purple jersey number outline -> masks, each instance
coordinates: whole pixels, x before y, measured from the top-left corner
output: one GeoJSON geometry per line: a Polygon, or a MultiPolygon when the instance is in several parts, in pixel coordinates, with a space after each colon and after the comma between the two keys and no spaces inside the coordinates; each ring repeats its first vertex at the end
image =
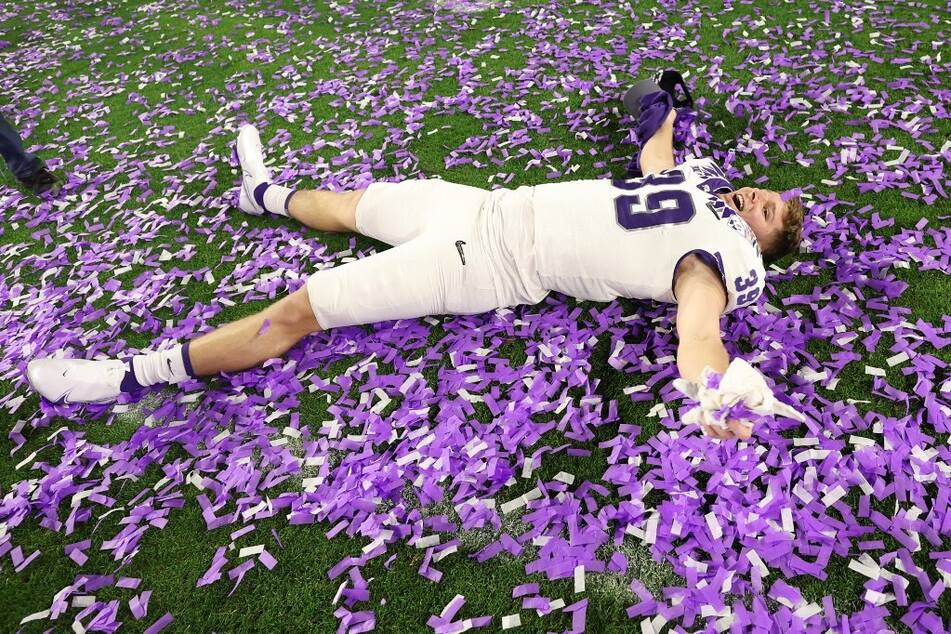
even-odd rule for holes
{"type": "Polygon", "coordinates": [[[738,296],[736,302],[737,306],[741,306],[752,302],[758,298],[761,292],[761,287],[757,285],[758,277],[756,270],[751,270],[748,278],[739,277],[735,278],[734,283],[735,289],[738,296]]]}
{"type": "MultiPolygon", "coordinates": [[[[688,222],[696,213],[691,195],[682,189],[672,188],[650,192],[645,198],[646,211],[637,210],[641,205],[641,194],[627,194],[618,196],[614,200],[617,223],[627,231],[647,229],[663,225],[688,222]]],[[[620,189],[633,192],[645,186],[680,185],[686,181],[682,171],[677,168],[660,173],[647,175],[641,178],[628,180],[620,179],[613,179],[611,184],[620,189]]]]}

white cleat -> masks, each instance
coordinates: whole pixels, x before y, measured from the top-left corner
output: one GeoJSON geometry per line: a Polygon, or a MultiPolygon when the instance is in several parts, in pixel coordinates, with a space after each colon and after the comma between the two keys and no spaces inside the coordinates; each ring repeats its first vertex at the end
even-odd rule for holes
{"type": "Polygon", "coordinates": [[[28,379],[33,388],[49,401],[56,403],[101,403],[115,400],[121,393],[120,387],[128,365],[120,360],[97,360],[46,358],[33,360],[28,364],[27,373],[28,379]]]}
{"type": "Polygon", "coordinates": [[[262,147],[258,131],[253,125],[245,124],[240,129],[237,141],[237,152],[242,171],[242,181],[239,196],[239,209],[253,215],[262,215],[266,210],[258,205],[254,198],[254,189],[263,182],[270,182],[269,170],[265,167],[262,147]]]}

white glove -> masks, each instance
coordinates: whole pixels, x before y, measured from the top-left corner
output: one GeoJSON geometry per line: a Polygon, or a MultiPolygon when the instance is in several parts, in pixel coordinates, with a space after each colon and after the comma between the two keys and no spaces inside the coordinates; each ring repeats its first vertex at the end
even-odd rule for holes
{"type": "Polygon", "coordinates": [[[708,367],[702,371],[700,384],[680,379],[674,379],[673,386],[686,396],[699,402],[699,407],[692,410],[684,417],[685,422],[693,422],[710,424],[725,429],[732,409],[739,404],[755,413],[762,415],[781,415],[802,422],[806,420],[802,414],[793,408],[777,400],[767,384],[764,376],[746,361],[740,358],[734,358],[722,376],[718,374],[708,367]]]}

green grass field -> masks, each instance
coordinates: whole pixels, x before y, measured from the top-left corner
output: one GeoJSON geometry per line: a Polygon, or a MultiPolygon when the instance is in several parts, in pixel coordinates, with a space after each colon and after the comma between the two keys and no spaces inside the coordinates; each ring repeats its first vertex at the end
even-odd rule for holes
{"type": "MultiPolygon", "coordinates": [[[[110,354],[148,346],[168,322],[178,323],[195,308],[214,327],[267,306],[270,291],[260,289],[231,305],[218,303],[222,283],[241,284],[272,266],[247,266],[256,244],[307,244],[328,264],[385,247],[366,238],[304,231],[283,218],[245,216],[231,205],[239,173],[230,157],[239,122],[259,124],[272,171],[304,186],[345,187],[375,179],[426,175],[482,187],[531,185],[555,178],[621,176],[634,147],[619,120],[620,94],[639,75],[665,67],[673,54],[700,79],[717,63],[725,83],[763,89],[777,116],[769,124],[762,112],[729,113],[728,95],[699,80],[695,96],[705,98],[701,129],[709,147],[683,147],[697,155],[734,150],[738,184],[766,175],[763,186],[778,190],[807,186],[806,204],[846,201],[821,213],[826,225],[870,204],[887,227],[843,225],[841,260],[819,256],[815,246],[777,264],[791,274],[770,279],[770,305],[797,312],[813,332],[804,348],[821,363],[832,363],[841,349],[818,333],[829,316],[814,303],[783,303],[784,298],[855,287],[843,271],[882,272],[862,259],[870,238],[905,240],[925,218],[932,233],[921,234],[920,247],[945,250],[942,258],[892,267],[884,273],[909,285],[886,304],[907,309],[904,320],[949,329],[948,198],[930,204],[901,195],[923,190],[907,175],[878,192],[859,192],[867,177],[855,160],[835,176],[846,139],[870,141],[874,116],[859,107],[855,91],[870,89],[885,103],[921,106],[902,120],[931,117],[917,136],[894,127],[882,132],[888,143],[947,166],[947,99],[934,113],[938,62],[933,61],[949,30],[940,2],[835,10],[825,2],[716,3],[704,0],[665,14],[662,3],[317,3],[303,8],[292,3],[191,2],[48,4],[0,9],[0,66],[5,85],[0,110],[56,172],[76,179],[61,203],[42,203],[19,193],[9,172],[0,173],[3,354],[0,397],[26,397],[22,402],[0,401],[0,420],[26,437],[0,439],[0,487],[5,497],[0,530],[26,553],[42,554],[19,573],[7,555],[0,559],[0,631],[16,631],[23,617],[49,608],[56,594],[84,574],[133,576],[152,592],[146,619],[133,619],[126,603],[135,592],[108,586],[94,592],[97,601],[123,600],[118,617],[126,631],[142,631],[167,611],[174,615],[171,631],[334,631],[339,625],[332,600],[343,577],[328,580],[328,569],[370,543],[369,538],[325,537],[333,522],[291,526],[285,513],[254,521],[255,531],[231,541],[241,522],[208,531],[194,486],[181,485],[162,525],[147,530],[133,556],[117,559],[99,546],[122,529],[125,514],[97,504],[69,536],[43,526],[37,511],[21,518],[12,494],[71,458],[51,434],[65,425],[92,446],[124,447],[172,391],[157,392],[133,408],[62,416],[41,406],[21,376],[32,351],[51,352],[50,341],[68,341],[74,349],[110,354]],[[824,113],[824,143],[777,101],[790,98],[775,80],[758,81],[767,71],[752,38],[765,38],[775,59],[822,50],[807,75],[832,92],[809,102],[824,113]],[[234,592],[229,578],[196,589],[218,548],[262,544],[279,560],[273,571],[254,567],[234,592]],[[477,146],[499,130],[485,111],[520,115],[511,125],[529,130],[527,145],[510,145],[513,159],[497,163],[477,146]],[[117,279],[116,294],[153,283],[144,313],[82,285],[94,273],[98,284],[117,279]],[[50,318],[33,303],[27,315],[13,298],[31,291],[50,300],[62,329],[30,330],[29,320],[50,318]],[[214,283],[182,276],[176,288],[147,281],[153,268],[213,272],[214,283]],[[757,164],[748,141],[768,137],[774,122],[789,136],[764,147],[770,168],[757,164]],[[378,111],[356,98],[368,91],[377,96],[402,91],[402,105],[378,111]],[[68,296],[104,312],[84,321],[70,319],[68,296]],[[65,556],[64,545],[92,540],[82,566],[65,556]],[[529,154],[559,147],[571,150],[570,164],[529,154]],[[630,34],[647,22],[667,42],[643,41],[630,34]],[[111,324],[104,316],[120,304],[130,320],[111,324]],[[457,100],[462,82],[472,88],[472,107],[457,100]],[[448,156],[468,157],[475,162],[445,167],[448,156]],[[172,290],[186,300],[158,305],[172,290]],[[593,132],[576,133],[587,115],[593,132]],[[527,95],[517,94],[525,81],[535,82],[527,95]],[[869,56],[846,55],[845,43],[869,56]],[[569,81],[555,61],[568,65],[569,81]]],[[[571,579],[554,581],[524,571],[538,548],[478,563],[468,555],[527,525],[506,515],[502,528],[459,531],[459,554],[440,560],[441,583],[419,576],[424,551],[398,542],[362,569],[372,596],[353,610],[375,610],[377,631],[428,631],[426,621],[459,593],[467,599],[461,618],[507,615],[520,612],[523,632],[570,629],[572,615],[557,611],[541,617],[510,595],[514,585],[538,581],[542,595],[571,602],[587,597],[587,631],[638,631],[624,611],[639,600],[628,586],[637,578],[657,597],[688,582],[640,540],[628,536],[618,548],[631,562],[626,573],[589,574],[585,594],[575,595],[571,579]]],[[[867,289],[861,308],[882,336],[842,370],[835,388],[814,387],[829,402],[854,402],[862,416],[917,416],[921,432],[947,467],[949,436],[921,418],[926,406],[913,390],[916,377],[888,364],[896,339],[875,312],[876,293],[867,289]],[[865,366],[886,368],[886,383],[910,394],[909,404],[876,395],[865,366]]],[[[640,444],[663,429],[660,419],[647,416],[655,402],[632,402],[623,389],[649,380],[651,374],[618,372],[607,363],[615,339],[626,336],[619,321],[584,352],[590,364],[587,394],[617,403],[621,422],[641,425],[640,444]]],[[[850,558],[832,554],[823,581],[803,574],[786,579],[812,603],[831,595],[837,615],[863,609],[866,578],[847,567],[850,558]]],[[[569,442],[592,453],[583,459],[562,453],[546,457],[533,475],[548,483],[561,470],[598,483],[610,463],[605,442],[618,435],[617,423],[596,427],[594,439],[569,442]]],[[[183,442],[147,465],[138,478],[113,478],[91,461],[88,475],[108,479],[105,493],[120,511],[194,454],[183,442]]],[[[423,364],[423,376],[438,394],[440,371],[451,367],[445,336],[474,322],[439,318],[424,322],[434,362],[423,364]]],[[[517,368],[537,362],[537,336],[495,338],[495,354],[517,368]]],[[[293,410],[315,434],[339,396],[303,391],[293,410]]],[[[929,554],[951,550],[947,531],[912,555],[934,583],[942,574],[929,554]]],[[[336,339],[334,363],[314,370],[329,381],[363,358],[336,339]]],[[[590,328],[605,305],[558,297],[549,302],[583,310],[576,322],[590,328]]],[[[76,607],[54,622],[36,620],[22,631],[69,631],[76,607]]],[[[912,503],[893,495],[873,498],[872,507],[891,517],[912,503]]],[[[867,521],[865,540],[885,540],[876,557],[900,545],[867,521]]],[[[924,343],[915,352],[951,364],[948,349],[924,343]]],[[[901,632],[907,608],[890,602],[888,624],[901,632]]],[[[647,304],[618,300],[618,316],[658,309],[647,304]]],[[[303,472],[280,483],[269,495],[301,490],[303,472]]],[[[520,477],[498,502],[529,491],[535,483],[520,477]]],[[[291,249],[280,257],[305,271],[309,260],[291,249]]],[[[424,515],[455,514],[446,502],[421,509],[424,515]]],[[[947,592],[934,611],[951,624],[947,592]]],[[[553,431],[534,445],[558,445],[566,440],[553,431]]],[[[472,417],[486,425],[493,417],[483,403],[472,417]]],[[[920,602],[924,593],[912,580],[907,599],[920,602]]],[[[783,431],[787,439],[810,435],[804,428],[783,431]]],[[[948,366],[938,369],[933,392],[937,395],[948,366]]],[[[938,496],[940,481],[925,486],[932,501],[938,496]]],[[[276,439],[291,415],[287,410],[276,424],[276,439]]],[[[844,499],[858,513],[858,490],[844,499]]],[[[62,501],[58,520],[65,521],[70,501],[62,501]]]]}

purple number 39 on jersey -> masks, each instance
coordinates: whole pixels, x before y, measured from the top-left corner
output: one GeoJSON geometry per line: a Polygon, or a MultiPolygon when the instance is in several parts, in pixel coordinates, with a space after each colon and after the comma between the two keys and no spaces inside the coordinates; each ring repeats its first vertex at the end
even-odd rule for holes
{"type": "Polygon", "coordinates": [[[758,277],[755,270],[751,270],[748,278],[738,277],[734,280],[735,289],[738,295],[736,303],[740,306],[750,303],[759,297],[762,289],[757,285],[758,277]]]}
{"type": "MultiPolygon", "coordinates": [[[[643,209],[641,205],[641,194],[627,194],[616,197],[614,201],[618,224],[627,230],[640,230],[668,224],[677,224],[689,221],[695,213],[692,197],[684,190],[675,188],[653,191],[645,196],[643,209]]],[[[613,186],[630,191],[634,191],[648,185],[680,185],[686,180],[681,170],[671,170],[665,173],[648,175],[642,178],[627,181],[619,179],[613,181],[613,186]]]]}

